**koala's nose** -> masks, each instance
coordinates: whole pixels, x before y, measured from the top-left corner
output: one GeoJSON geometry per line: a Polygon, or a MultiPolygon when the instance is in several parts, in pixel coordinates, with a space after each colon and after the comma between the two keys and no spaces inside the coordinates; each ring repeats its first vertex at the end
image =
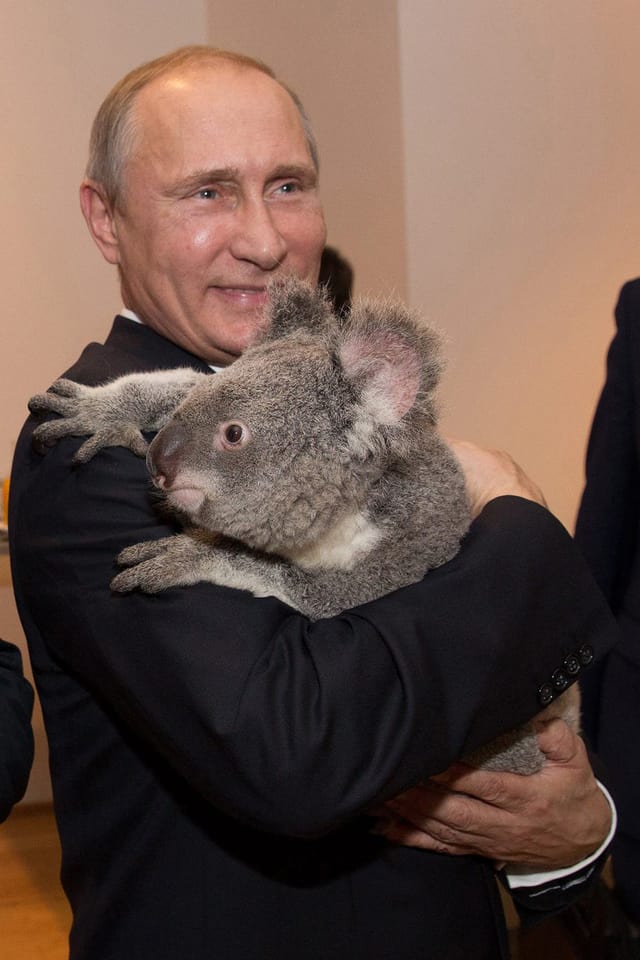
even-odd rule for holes
{"type": "Polygon", "coordinates": [[[170,423],[160,431],[149,446],[146,460],[148,469],[156,485],[161,488],[170,488],[175,481],[183,456],[185,445],[185,435],[180,425],[176,423],[170,423]]]}

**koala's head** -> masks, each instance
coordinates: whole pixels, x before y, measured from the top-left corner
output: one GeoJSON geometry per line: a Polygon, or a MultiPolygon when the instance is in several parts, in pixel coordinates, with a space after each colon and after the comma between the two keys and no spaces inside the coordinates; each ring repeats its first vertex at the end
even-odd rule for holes
{"type": "Polygon", "coordinates": [[[432,393],[440,372],[438,337],[419,323],[398,304],[372,301],[356,303],[349,318],[339,319],[333,314],[323,291],[291,279],[272,287],[266,327],[253,345],[231,366],[197,384],[150,446],[148,464],[156,485],[164,489],[169,502],[197,525],[242,541],[254,548],[285,554],[312,544],[343,518],[362,509],[373,486],[381,481],[387,471],[402,469],[426,430],[432,430],[435,422],[432,393]]]}

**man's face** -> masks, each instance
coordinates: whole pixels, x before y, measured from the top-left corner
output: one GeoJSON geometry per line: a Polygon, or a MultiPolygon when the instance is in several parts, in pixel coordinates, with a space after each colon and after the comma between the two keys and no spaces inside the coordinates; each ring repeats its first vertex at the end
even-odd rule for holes
{"type": "Polygon", "coordinates": [[[209,362],[229,363],[249,345],[264,308],[266,285],[272,277],[285,272],[315,283],[326,235],[315,170],[297,109],[288,94],[271,78],[257,71],[222,63],[172,74],[154,81],[141,91],[134,106],[136,125],[132,152],[124,167],[122,191],[112,220],[117,242],[115,261],[120,265],[124,305],[137,312],[150,327],[209,362]]]}

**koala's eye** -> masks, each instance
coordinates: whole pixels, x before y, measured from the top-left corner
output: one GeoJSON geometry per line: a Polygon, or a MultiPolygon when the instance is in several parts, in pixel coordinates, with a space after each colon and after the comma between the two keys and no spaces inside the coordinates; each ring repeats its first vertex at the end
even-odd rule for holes
{"type": "Polygon", "coordinates": [[[250,433],[248,428],[243,422],[237,421],[229,421],[219,425],[217,436],[216,445],[218,449],[229,450],[243,448],[250,438],[250,433]]]}
{"type": "Polygon", "coordinates": [[[244,433],[242,425],[235,423],[227,425],[224,431],[224,435],[227,442],[233,445],[237,444],[242,440],[244,433]]]}

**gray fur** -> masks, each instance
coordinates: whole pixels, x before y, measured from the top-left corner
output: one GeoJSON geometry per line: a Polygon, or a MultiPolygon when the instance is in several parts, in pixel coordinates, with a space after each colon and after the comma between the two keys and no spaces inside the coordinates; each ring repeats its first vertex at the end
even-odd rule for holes
{"type": "MultiPolygon", "coordinates": [[[[144,453],[142,430],[160,430],[148,450],[147,461],[154,482],[188,526],[183,534],[126,548],[117,559],[124,568],[111,583],[115,591],[143,590],[150,593],[202,580],[279,598],[312,618],[328,617],[418,580],[454,556],[470,522],[463,475],[453,455],[437,434],[434,393],[442,368],[439,337],[396,302],[356,301],[349,317],[336,318],[323,291],[290,279],[273,285],[267,321],[253,345],[235,363],[214,377],[183,370],[131,375],[94,389],[59,380],[49,393],[31,399],[32,411],[53,410],[64,417],[36,427],[35,441],[47,446],[64,435],[94,434],[78,451],[77,461],[89,460],[102,446],[119,444],[144,453]],[[234,424],[246,431],[237,444],[226,430],[234,424]]],[[[485,767],[531,772],[542,764],[530,724],[522,740],[492,747],[471,759],[485,767]]],[[[577,724],[577,691],[575,687],[553,703],[553,715],[560,714],[566,697],[577,724]]]]}

